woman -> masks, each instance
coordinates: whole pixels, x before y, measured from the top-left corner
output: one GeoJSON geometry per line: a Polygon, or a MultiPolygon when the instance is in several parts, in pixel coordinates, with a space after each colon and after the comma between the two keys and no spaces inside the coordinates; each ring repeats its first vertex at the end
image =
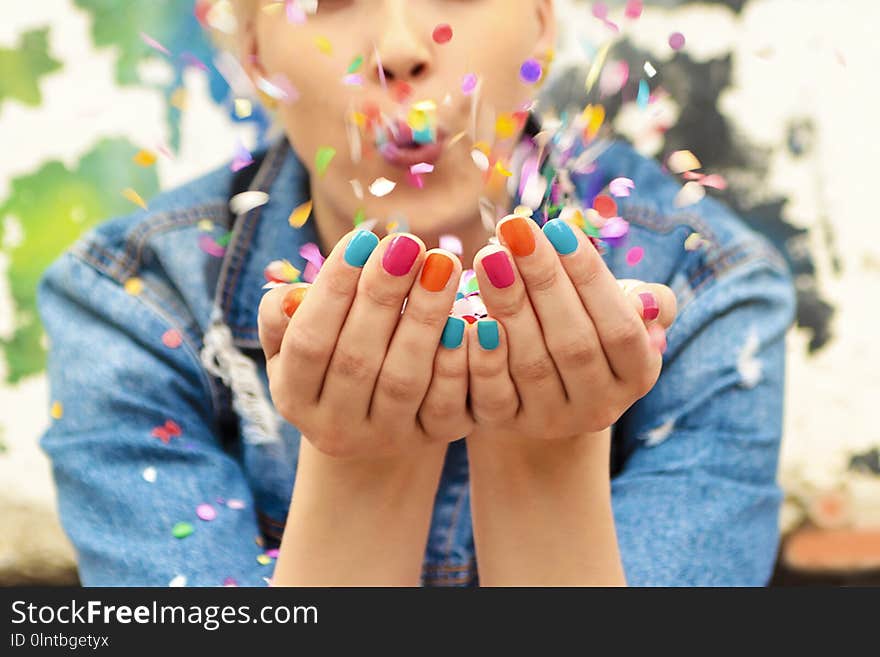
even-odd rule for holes
{"type": "Polygon", "coordinates": [[[48,271],[40,291],[41,311],[51,342],[52,397],[65,411],[41,441],[53,461],[62,520],[77,549],[85,585],[273,585],[764,584],[774,563],[780,496],[775,477],[781,426],[785,333],[794,309],[787,269],[776,253],[718,203],[707,200],[680,210],[674,200],[681,185],[623,144],[604,141],[594,113],[574,124],[585,144],[536,126],[529,99],[549,63],[555,24],[553,0],[328,0],[284,3],[243,0],[237,4],[239,61],[277,115],[285,135],[234,175],[226,167],[154,200],[149,210],[105,224],[79,242],[48,271]],[[312,281],[263,290],[263,285],[285,258],[312,281]],[[462,283],[463,262],[473,266],[480,295],[462,283]],[[612,180],[627,188],[589,208],[612,180]],[[224,254],[203,245],[231,230],[224,254]]]}

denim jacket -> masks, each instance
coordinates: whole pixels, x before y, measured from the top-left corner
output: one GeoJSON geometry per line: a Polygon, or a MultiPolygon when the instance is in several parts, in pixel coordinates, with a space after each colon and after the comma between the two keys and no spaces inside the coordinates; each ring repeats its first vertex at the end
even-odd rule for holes
{"type": "MultiPolygon", "coordinates": [[[[278,415],[271,403],[257,330],[257,312],[268,262],[284,258],[303,271],[300,245],[319,242],[311,221],[296,230],[287,223],[291,210],[308,198],[308,173],[284,138],[269,146],[251,167],[234,175],[227,166],[153,199],[148,209],[104,223],[87,234],[47,270],[39,289],[39,307],[50,344],[51,399],[64,411],[40,440],[53,465],[62,522],[75,547],[84,585],[265,585],[282,535],[296,471],[300,432],[278,415]],[[232,217],[228,200],[244,174],[250,189],[268,192],[268,203],[232,217]],[[232,231],[224,251],[215,238],[232,231]]],[[[624,143],[614,143],[596,162],[603,184],[622,175],[636,183],[632,196],[620,199],[620,214],[631,223],[627,246],[643,246],[645,257],[635,266],[625,262],[626,249],[611,249],[603,256],[616,276],[669,284],[677,296],[680,314],[669,332],[663,370],[655,389],[632,406],[613,428],[611,464],[613,510],[626,578],[631,585],[763,585],[771,574],[778,542],[777,516],[782,496],[775,480],[783,414],[784,336],[793,317],[794,299],[788,268],[777,252],[721,204],[708,198],[681,210],[673,203],[680,184],[624,143]]],[[[478,583],[470,509],[466,442],[450,443],[435,501],[422,575],[424,585],[463,586],[478,583]]]]}

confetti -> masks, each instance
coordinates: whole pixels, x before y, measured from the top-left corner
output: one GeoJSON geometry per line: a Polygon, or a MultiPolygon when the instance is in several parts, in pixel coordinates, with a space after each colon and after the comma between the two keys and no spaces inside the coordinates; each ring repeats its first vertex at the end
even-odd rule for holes
{"type": "Polygon", "coordinates": [[[486,154],[481,151],[477,149],[473,149],[471,153],[472,160],[479,170],[484,172],[489,170],[490,166],[489,160],[486,154]]]}
{"type": "Polygon", "coordinates": [[[605,195],[599,195],[594,199],[593,208],[598,212],[601,217],[608,219],[617,216],[618,212],[617,205],[613,198],[605,195]]]}
{"type": "Polygon", "coordinates": [[[512,114],[508,113],[503,113],[496,119],[495,132],[499,139],[507,139],[515,135],[517,126],[516,121],[512,114]]]}
{"type": "Polygon", "coordinates": [[[50,408],[50,415],[52,419],[56,420],[60,420],[63,416],[63,407],[62,403],[58,401],[54,401],[50,408]]]}
{"type": "Polygon", "coordinates": [[[175,422],[171,420],[167,420],[164,425],[161,425],[153,428],[151,432],[151,436],[161,440],[166,445],[170,443],[171,438],[181,436],[182,431],[179,425],[175,422]]]}
{"type": "Polygon", "coordinates": [[[140,32],[140,36],[143,41],[149,46],[155,50],[167,56],[172,56],[169,50],[159,42],[143,32],[140,32]]]}
{"type": "Polygon", "coordinates": [[[232,577],[226,577],[223,581],[223,586],[226,587],[237,587],[238,583],[236,579],[232,577]]]}
{"type": "Polygon", "coordinates": [[[257,562],[261,565],[267,565],[271,563],[272,559],[265,554],[261,554],[256,557],[257,562]]]}
{"type": "Polygon", "coordinates": [[[250,100],[242,98],[236,98],[234,101],[234,112],[237,118],[242,119],[252,116],[253,111],[252,103],[250,100]]]}
{"type": "Polygon", "coordinates": [[[301,272],[287,260],[283,259],[270,262],[264,269],[264,276],[268,282],[272,282],[286,284],[296,282],[301,272]]]}
{"type": "Polygon", "coordinates": [[[635,20],[641,17],[643,10],[643,0],[628,0],[625,9],[625,16],[630,19],[635,20]]]}
{"type": "Polygon", "coordinates": [[[650,97],[650,88],[646,80],[642,79],[639,83],[637,98],[637,106],[641,109],[645,109],[649,103],[650,97]]]}
{"type": "Polygon", "coordinates": [[[179,331],[173,328],[165,331],[163,334],[161,339],[163,344],[170,349],[175,349],[181,346],[182,342],[182,337],[179,331]]]}
{"type": "Polygon", "coordinates": [[[640,263],[643,258],[644,254],[644,248],[637,246],[628,250],[625,257],[626,263],[630,266],[634,266],[640,263]]]}
{"type": "Polygon", "coordinates": [[[520,79],[527,84],[534,84],[540,81],[543,76],[543,69],[540,62],[535,59],[528,59],[521,65],[520,72],[520,79]]]}
{"type": "Polygon", "coordinates": [[[323,176],[326,172],[331,162],[336,154],[336,149],[328,146],[321,146],[316,153],[315,164],[316,170],[319,176],[323,176]]]}
{"type": "Polygon", "coordinates": [[[183,575],[177,575],[170,580],[168,586],[171,587],[186,587],[187,583],[187,578],[183,575]]]}
{"type": "Polygon", "coordinates": [[[388,195],[396,188],[397,183],[381,176],[373,182],[369,187],[369,190],[372,195],[380,198],[388,195]]]}
{"type": "Polygon", "coordinates": [[[146,482],[150,483],[154,483],[157,479],[157,472],[156,468],[152,466],[148,466],[148,467],[144,469],[142,473],[142,477],[146,482]]]}
{"type": "Polygon", "coordinates": [[[349,65],[347,71],[348,74],[352,74],[357,72],[362,66],[364,61],[364,57],[362,55],[358,55],[349,65]]]}
{"type": "Polygon", "coordinates": [[[194,532],[194,528],[192,524],[188,522],[183,521],[175,524],[172,529],[172,535],[176,538],[181,539],[185,538],[189,536],[194,532]]]}
{"type": "Polygon", "coordinates": [[[609,190],[612,195],[616,197],[630,197],[631,190],[635,189],[635,183],[629,178],[620,177],[613,180],[609,183],[609,190]]]}
{"type": "Polygon", "coordinates": [[[141,150],[133,157],[133,161],[138,165],[143,167],[147,167],[151,166],[156,163],[157,158],[155,154],[147,150],[141,150]]]}
{"type": "Polygon", "coordinates": [[[422,162],[415,164],[410,167],[410,172],[414,175],[426,174],[430,173],[434,171],[434,165],[427,163],[422,162]]]}
{"type": "Polygon", "coordinates": [[[687,150],[680,150],[672,153],[667,160],[667,166],[672,173],[679,174],[701,168],[702,166],[700,162],[692,152],[687,150]]]}
{"type": "Polygon", "coordinates": [[[203,234],[199,236],[198,243],[199,248],[208,255],[210,256],[219,258],[224,256],[226,252],[225,247],[217,243],[210,235],[203,234]]]}
{"type": "Polygon", "coordinates": [[[312,212],[313,206],[313,202],[310,200],[294,209],[289,218],[288,222],[291,227],[296,228],[301,228],[309,218],[312,212]]]}
{"type": "Polygon", "coordinates": [[[656,76],[657,72],[655,68],[650,61],[646,61],[643,68],[646,74],[650,79],[656,76]]]}
{"type": "Polygon", "coordinates": [[[461,86],[461,90],[464,95],[469,95],[473,93],[477,86],[478,82],[478,77],[472,73],[468,73],[463,78],[461,86]]]}
{"type": "Polygon", "coordinates": [[[451,235],[442,235],[439,239],[439,248],[446,250],[457,255],[461,256],[463,252],[463,246],[461,240],[457,236],[451,235]]]}
{"type": "Polygon", "coordinates": [[[686,42],[685,36],[679,32],[673,32],[669,37],[668,43],[671,48],[676,51],[681,50],[684,46],[686,42]]]}
{"type": "Polygon", "coordinates": [[[138,277],[131,277],[125,282],[123,287],[126,293],[135,296],[139,295],[143,289],[143,281],[138,277]]]}
{"type": "Polygon", "coordinates": [[[235,195],[230,199],[229,204],[230,211],[236,216],[244,214],[254,209],[266,204],[269,200],[269,195],[265,192],[254,190],[249,190],[235,195]]]}
{"type": "Polygon", "coordinates": [[[302,281],[309,283],[313,283],[325,261],[324,257],[320,252],[319,247],[313,243],[306,243],[299,248],[299,255],[307,261],[306,267],[302,275],[302,281]]]}
{"type": "Polygon", "coordinates": [[[694,232],[689,235],[686,239],[684,243],[684,247],[686,251],[694,251],[700,249],[705,243],[702,237],[699,232],[694,232]]]}
{"type": "Polygon", "coordinates": [[[127,188],[122,191],[122,196],[131,202],[145,210],[147,209],[147,204],[143,199],[133,188],[127,188]]]}
{"type": "Polygon", "coordinates": [[[314,42],[319,51],[323,54],[328,55],[332,55],[332,45],[328,38],[324,36],[315,36],[314,42]]]}
{"type": "Polygon", "coordinates": [[[273,548],[266,551],[266,555],[273,559],[277,559],[279,555],[279,549],[277,548],[273,548]]]}
{"type": "Polygon", "coordinates": [[[674,200],[674,205],[678,208],[687,207],[696,204],[704,198],[706,193],[704,187],[697,182],[692,181],[686,183],[678,193],[674,200]]]}
{"type": "Polygon", "coordinates": [[[236,144],[233,159],[230,167],[233,172],[237,172],[253,163],[253,158],[251,154],[239,140],[236,144]]]}
{"type": "Polygon", "coordinates": [[[432,34],[433,41],[439,44],[445,44],[451,41],[453,35],[453,31],[451,26],[447,24],[440,24],[435,27],[432,34]]]}
{"type": "Polygon", "coordinates": [[[232,509],[239,510],[246,508],[246,503],[242,500],[233,498],[233,499],[228,500],[226,504],[228,508],[232,509]]]}
{"type": "Polygon", "coordinates": [[[211,521],[215,519],[217,515],[217,513],[213,506],[204,502],[196,507],[196,513],[197,517],[204,521],[211,521]]]}

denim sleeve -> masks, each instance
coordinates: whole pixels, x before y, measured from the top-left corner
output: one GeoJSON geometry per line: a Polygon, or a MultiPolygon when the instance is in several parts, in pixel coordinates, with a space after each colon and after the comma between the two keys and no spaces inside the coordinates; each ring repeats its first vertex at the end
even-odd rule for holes
{"type": "Polygon", "coordinates": [[[128,294],[118,282],[72,254],[64,254],[46,273],[39,288],[39,307],[50,343],[49,368],[51,399],[60,404],[61,413],[41,439],[41,445],[50,458],[57,487],[61,521],[76,550],[81,580],[85,586],[165,586],[175,579],[192,586],[265,585],[264,577],[271,577],[271,565],[261,565],[256,558],[263,552],[254,540],[259,535],[252,496],[238,461],[222,445],[209,381],[200,366],[192,333],[174,323],[180,312],[147,285],[138,296],[128,294]],[[179,329],[185,339],[177,349],[163,345],[162,336],[168,329],[179,329]],[[202,521],[195,511],[201,504],[209,504],[217,517],[202,521]],[[177,523],[190,523],[192,534],[178,539],[172,532],[177,523]]]}
{"type": "Polygon", "coordinates": [[[793,316],[794,297],[788,272],[759,260],[737,266],[704,290],[694,292],[670,330],[664,370],[656,387],[627,413],[617,425],[615,437],[623,451],[623,467],[612,483],[613,507],[622,559],[628,583],[637,586],[706,585],[710,586],[763,585],[770,579],[778,545],[778,512],[782,494],[775,480],[782,428],[785,356],[784,338],[793,316]]]}

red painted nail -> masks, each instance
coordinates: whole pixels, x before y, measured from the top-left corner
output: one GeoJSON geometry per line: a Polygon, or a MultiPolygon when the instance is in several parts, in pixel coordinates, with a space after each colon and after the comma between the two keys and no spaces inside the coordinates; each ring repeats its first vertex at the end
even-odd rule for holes
{"type": "Polygon", "coordinates": [[[659,304],[654,294],[653,293],[645,292],[638,295],[642,303],[643,309],[643,318],[647,321],[653,321],[659,316],[660,312],[659,304]]]}
{"type": "Polygon", "coordinates": [[[383,257],[382,263],[385,270],[389,273],[395,276],[402,276],[407,274],[411,269],[420,252],[420,246],[416,241],[405,235],[401,235],[396,237],[392,240],[383,257]]]}
{"type": "Polygon", "coordinates": [[[482,259],[482,265],[492,285],[497,288],[504,288],[508,287],[514,283],[515,278],[512,266],[509,258],[506,252],[502,251],[498,251],[482,259]]]}

